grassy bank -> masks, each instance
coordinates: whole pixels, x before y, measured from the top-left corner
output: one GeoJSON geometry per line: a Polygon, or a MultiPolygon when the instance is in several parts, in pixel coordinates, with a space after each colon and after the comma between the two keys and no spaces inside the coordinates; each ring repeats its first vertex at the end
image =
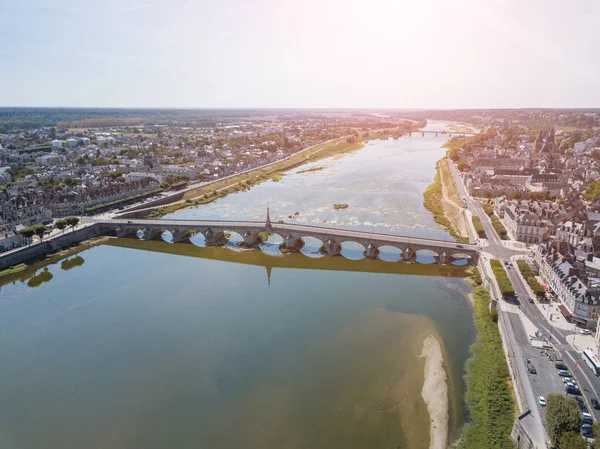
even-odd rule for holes
{"type": "Polygon", "coordinates": [[[427,209],[433,213],[435,222],[445,227],[452,236],[460,242],[467,243],[468,239],[460,234],[458,227],[448,218],[444,204],[442,180],[440,173],[440,164],[439,161],[436,167],[437,172],[434,179],[434,182],[428,186],[424,194],[424,204],[427,209]]]}
{"type": "Polygon", "coordinates": [[[490,262],[492,270],[495,276],[501,292],[502,296],[514,296],[515,291],[513,286],[502,264],[499,260],[493,259],[490,262]]]}
{"type": "Polygon", "coordinates": [[[524,260],[518,260],[517,263],[519,270],[527,282],[534,293],[538,296],[544,296],[545,292],[544,288],[540,284],[535,277],[535,273],[531,269],[528,263],[524,260]]]}
{"type": "Polygon", "coordinates": [[[515,416],[515,404],[511,393],[509,372],[503,349],[495,314],[489,311],[490,295],[482,286],[474,287],[473,295],[474,303],[474,316],[479,340],[471,347],[471,357],[467,363],[467,371],[466,380],[467,386],[466,401],[471,418],[471,422],[465,426],[463,437],[459,447],[463,449],[514,449],[514,445],[510,438],[510,434],[515,416]]]}

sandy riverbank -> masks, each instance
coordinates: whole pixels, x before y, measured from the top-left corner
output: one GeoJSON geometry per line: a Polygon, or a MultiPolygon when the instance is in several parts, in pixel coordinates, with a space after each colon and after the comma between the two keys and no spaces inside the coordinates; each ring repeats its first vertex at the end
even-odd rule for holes
{"type": "Polygon", "coordinates": [[[425,379],[422,391],[422,396],[426,404],[430,417],[430,449],[446,449],[448,436],[448,392],[447,375],[443,365],[443,354],[439,341],[434,337],[430,335],[424,341],[421,356],[426,358],[424,374],[425,379]]]}

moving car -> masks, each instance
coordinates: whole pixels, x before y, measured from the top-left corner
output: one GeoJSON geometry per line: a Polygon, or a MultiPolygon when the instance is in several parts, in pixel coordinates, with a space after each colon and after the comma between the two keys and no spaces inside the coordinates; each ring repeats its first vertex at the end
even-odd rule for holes
{"type": "Polygon", "coordinates": [[[538,399],[540,406],[546,406],[546,401],[544,397],[543,396],[539,396],[538,399]]]}
{"type": "Polygon", "coordinates": [[[571,373],[567,370],[561,369],[558,370],[558,375],[562,377],[571,377],[571,373]]]}
{"type": "Polygon", "coordinates": [[[590,401],[593,408],[597,410],[600,410],[600,405],[599,401],[595,398],[590,398],[590,401]]]}
{"type": "Polygon", "coordinates": [[[591,334],[591,331],[588,329],[582,329],[578,332],[583,335],[587,335],[591,334]]]}

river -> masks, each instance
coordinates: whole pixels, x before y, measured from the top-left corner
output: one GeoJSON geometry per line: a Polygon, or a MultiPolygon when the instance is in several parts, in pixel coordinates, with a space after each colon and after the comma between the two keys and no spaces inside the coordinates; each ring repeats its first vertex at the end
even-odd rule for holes
{"type": "MultiPolygon", "coordinates": [[[[313,260],[301,254],[279,255],[275,236],[262,250],[237,253],[227,248],[204,248],[193,245],[125,240],[102,244],[45,267],[35,266],[0,291],[0,447],[9,449],[50,448],[329,448],[427,448],[429,443],[429,416],[422,396],[424,361],[420,356],[425,338],[431,334],[441,341],[450,388],[450,437],[455,439],[465,421],[463,373],[469,347],[476,337],[468,295],[470,289],[461,268],[325,257],[313,260]]],[[[265,219],[267,204],[274,220],[451,239],[422,206],[422,193],[434,177],[436,160],[443,156],[446,137],[420,134],[395,140],[369,142],[363,150],[296,168],[277,182],[270,181],[196,209],[177,212],[173,218],[265,219]],[[348,203],[348,209],[334,210],[335,203],[348,203]]],[[[360,248],[348,246],[343,253],[351,259],[360,258],[360,248]]],[[[307,256],[318,257],[318,241],[303,250],[307,256]]],[[[433,122],[427,129],[442,129],[446,124],[433,122]]],[[[392,250],[381,258],[395,259],[392,250]]],[[[420,261],[431,262],[426,253],[420,261]]]]}

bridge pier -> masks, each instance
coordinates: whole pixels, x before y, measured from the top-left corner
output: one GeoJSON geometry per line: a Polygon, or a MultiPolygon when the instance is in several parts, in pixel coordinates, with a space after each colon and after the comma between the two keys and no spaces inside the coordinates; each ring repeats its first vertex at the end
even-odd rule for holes
{"type": "Polygon", "coordinates": [[[222,244],[223,233],[221,232],[215,232],[210,228],[209,227],[206,231],[202,232],[205,238],[205,245],[208,246],[221,246],[222,244]]]}
{"type": "Polygon", "coordinates": [[[246,231],[243,235],[244,242],[245,246],[249,247],[254,246],[257,242],[259,238],[259,232],[257,231],[246,231]]]}
{"type": "Polygon", "coordinates": [[[366,258],[374,259],[378,259],[377,258],[379,254],[379,249],[371,243],[370,242],[363,253],[366,258]]]}
{"type": "Polygon", "coordinates": [[[341,251],[341,244],[330,238],[322,244],[321,251],[330,256],[335,256],[340,255],[341,251]]]}
{"type": "Polygon", "coordinates": [[[416,260],[416,253],[409,245],[402,253],[402,260],[407,262],[411,262],[416,260]]]}
{"type": "Polygon", "coordinates": [[[451,258],[447,253],[448,252],[444,251],[440,253],[438,253],[439,255],[435,257],[437,263],[446,265],[447,264],[449,263],[451,258]]]}
{"type": "Polygon", "coordinates": [[[303,244],[303,242],[300,237],[292,235],[293,234],[289,234],[285,237],[285,241],[284,244],[286,249],[289,250],[296,250],[301,248],[303,244]]]}
{"type": "Polygon", "coordinates": [[[160,228],[145,228],[141,231],[143,231],[143,235],[141,239],[144,240],[152,240],[156,238],[158,236],[162,234],[163,230],[160,228]]]}
{"type": "Polygon", "coordinates": [[[188,230],[178,230],[172,229],[171,232],[173,238],[172,239],[172,243],[177,243],[185,240],[190,238],[192,233],[188,230]]]}

